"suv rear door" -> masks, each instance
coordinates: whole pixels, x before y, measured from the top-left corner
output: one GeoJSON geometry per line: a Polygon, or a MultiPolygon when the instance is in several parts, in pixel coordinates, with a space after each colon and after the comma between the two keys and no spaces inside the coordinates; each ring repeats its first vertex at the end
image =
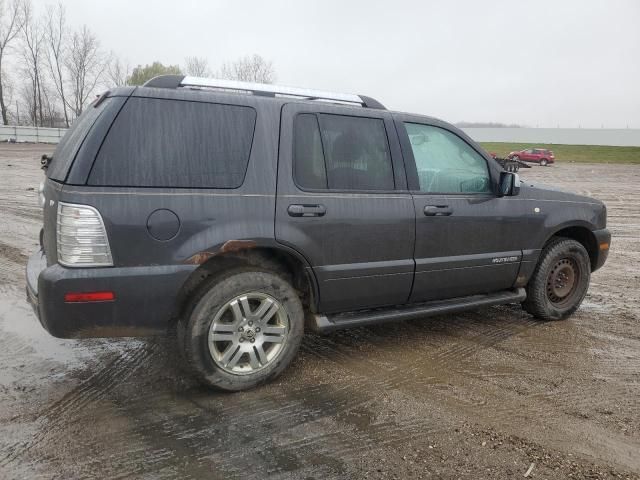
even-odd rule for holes
{"type": "Polygon", "coordinates": [[[498,197],[493,193],[491,168],[487,159],[447,125],[439,121],[406,115],[396,115],[396,124],[406,165],[409,188],[413,194],[416,219],[416,242],[415,251],[416,271],[414,285],[410,301],[415,302],[449,298],[491,292],[511,288],[515,283],[521,261],[523,241],[540,225],[527,218],[523,209],[525,204],[516,197],[498,197]]]}
{"type": "Polygon", "coordinates": [[[308,260],[317,279],[319,295],[319,312],[333,312],[404,303],[408,300],[414,275],[413,257],[415,226],[413,200],[406,188],[406,178],[399,145],[391,115],[386,111],[318,104],[291,103],[284,106],[282,113],[276,208],[276,241],[295,249],[308,260]]]}

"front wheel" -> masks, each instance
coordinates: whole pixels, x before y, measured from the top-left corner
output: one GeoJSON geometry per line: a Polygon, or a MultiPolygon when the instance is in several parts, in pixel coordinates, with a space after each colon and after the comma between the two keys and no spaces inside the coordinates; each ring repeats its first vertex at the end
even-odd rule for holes
{"type": "Polygon", "coordinates": [[[543,166],[547,166],[548,162],[546,159],[542,159],[540,162],[540,165],[543,166]]]}
{"type": "Polygon", "coordinates": [[[255,271],[233,273],[221,279],[215,279],[193,299],[191,312],[178,325],[183,331],[179,337],[182,351],[192,370],[203,383],[222,390],[235,391],[251,388],[275,378],[289,365],[298,350],[304,330],[304,317],[302,304],[294,289],[282,278],[272,273],[255,271]]]}
{"type": "Polygon", "coordinates": [[[522,305],[525,310],[536,317],[545,320],[558,320],[565,319],[575,312],[584,298],[588,289],[590,280],[590,260],[588,254],[583,245],[574,240],[565,238],[558,238],[551,241],[544,249],[531,279],[526,287],[527,297],[522,305]]]}

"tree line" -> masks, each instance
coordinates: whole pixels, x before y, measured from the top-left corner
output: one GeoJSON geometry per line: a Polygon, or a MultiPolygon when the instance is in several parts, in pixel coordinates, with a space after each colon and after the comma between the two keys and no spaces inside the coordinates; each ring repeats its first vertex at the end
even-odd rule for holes
{"type": "Polygon", "coordinates": [[[68,24],[65,7],[60,3],[47,6],[44,11],[39,13],[34,10],[32,0],[0,0],[0,112],[2,125],[27,125],[51,127],[68,127],[96,97],[100,93],[111,88],[128,85],[141,85],[155,76],[165,74],[183,74],[197,76],[214,76],[218,78],[269,83],[275,81],[275,71],[271,62],[256,54],[225,63],[216,71],[211,68],[205,57],[186,56],[183,65],[165,65],[158,61],[132,68],[127,62],[105,48],[87,25],[73,26],[68,24]]]}

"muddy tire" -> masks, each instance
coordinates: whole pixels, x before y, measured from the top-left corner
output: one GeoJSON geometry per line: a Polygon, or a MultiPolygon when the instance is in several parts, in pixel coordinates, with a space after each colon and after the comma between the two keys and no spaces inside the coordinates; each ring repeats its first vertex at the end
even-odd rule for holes
{"type": "Polygon", "coordinates": [[[559,320],[566,319],[577,310],[585,296],[589,286],[590,278],[590,260],[587,252],[583,246],[575,240],[564,238],[555,238],[543,250],[537,266],[530,281],[526,288],[527,298],[522,305],[525,311],[542,320],[559,320]]]}
{"type": "Polygon", "coordinates": [[[249,389],[274,379],[290,364],[297,352],[304,332],[304,316],[302,304],[295,290],[280,276],[264,271],[235,271],[224,276],[210,279],[192,299],[186,314],[178,326],[178,341],[184,357],[194,375],[205,384],[220,390],[233,391],[249,389]]]}

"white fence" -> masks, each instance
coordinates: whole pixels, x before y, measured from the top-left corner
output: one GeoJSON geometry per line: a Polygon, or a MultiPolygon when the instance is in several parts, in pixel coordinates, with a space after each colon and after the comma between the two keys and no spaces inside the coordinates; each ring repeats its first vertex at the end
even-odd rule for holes
{"type": "MultiPolygon", "coordinates": [[[[475,141],[487,142],[531,143],[548,144],[589,145],[631,146],[640,146],[640,129],[580,129],[550,128],[462,128],[475,141]]],[[[58,143],[67,130],[63,128],[55,128],[20,126],[0,126],[0,141],[47,143],[58,143]]]]}
{"type": "Polygon", "coordinates": [[[479,142],[498,142],[536,144],[594,145],[617,146],[640,146],[640,129],[605,129],[559,128],[524,128],[462,128],[470,137],[479,142]]]}
{"type": "Polygon", "coordinates": [[[0,126],[0,141],[44,143],[58,143],[59,141],[66,132],[66,128],[52,128],[42,127],[20,126],[0,126]]]}

